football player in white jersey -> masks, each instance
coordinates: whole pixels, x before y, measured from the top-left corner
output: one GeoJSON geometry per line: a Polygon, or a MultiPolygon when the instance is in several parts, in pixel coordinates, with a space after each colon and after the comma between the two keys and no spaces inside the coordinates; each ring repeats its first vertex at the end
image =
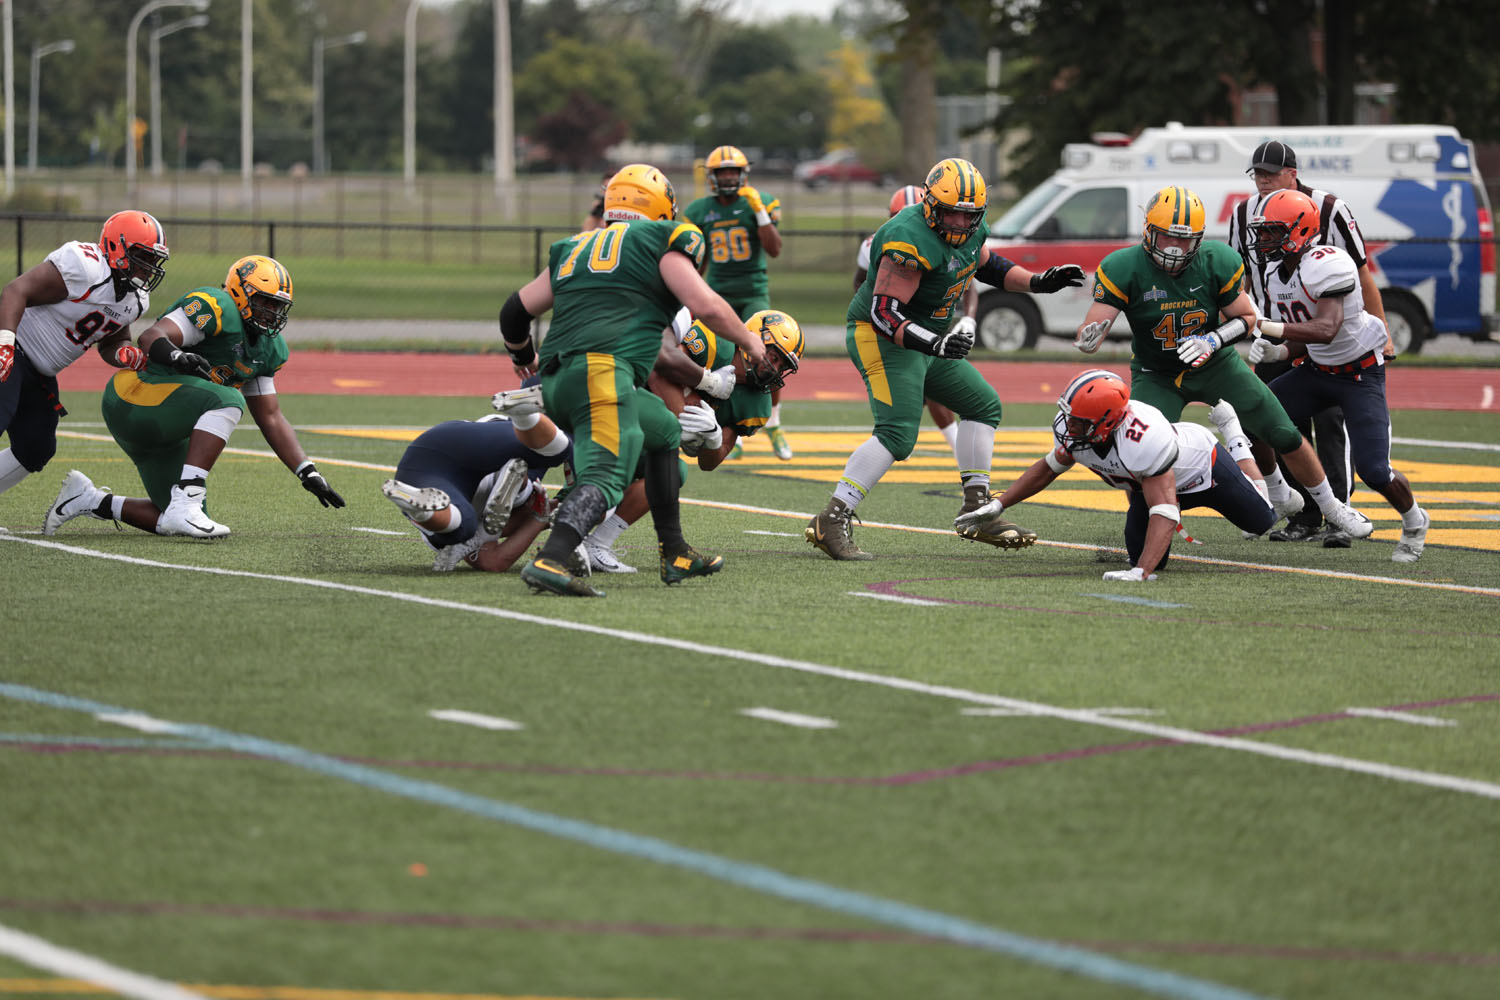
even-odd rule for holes
{"type": "Polygon", "coordinates": [[[1304,354],[1307,361],[1273,380],[1271,389],[1293,420],[1300,422],[1334,405],[1342,408],[1355,470],[1368,487],[1380,493],[1402,517],[1402,533],[1391,558],[1398,563],[1414,563],[1421,555],[1431,518],[1417,505],[1407,478],[1390,466],[1390,419],[1385,390],[1384,349],[1387,335],[1384,323],[1365,310],[1356,265],[1346,250],[1333,246],[1312,246],[1319,224],[1317,206],[1299,190],[1284,190],[1271,194],[1250,224],[1256,253],[1268,264],[1265,274],[1268,297],[1276,316],[1262,318],[1249,355],[1253,363],[1304,354]]]}
{"type": "Polygon", "coordinates": [[[148,363],[144,353],[130,342],[130,325],[150,308],[150,292],[161,282],[169,253],[160,224],[148,213],[132,210],[114,214],[104,224],[98,244],[72,240],[0,289],[0,431],[9,434],[9,447],[0,452],[0,493],[43,468],[56,452],[56,425],[65,411],[58,397],[57,374],[95,345],[102,359],[114,367],[140,370],[148,363]]]}
{"type": "Polygon", "coordinates": [[[1127,491],[1130,497],[1124,536],[1132,568],[1104,573],[1104,580],[1134,582],[1153,580],[1166,562],[1181,510],[1204,506],[1217,511],[1242,530],[1261,534],[1275,522],[1275,516],[1234,409],[1226,400],[1216,404],[1210,416],[1225,438],[1224,444],[1208,429],[1192,422],[1170,422],[1159,409],[1140,400],[1132,400],[1124,381],[1109,371],[1094,368],[1075,376],[1058,400],[1059,414],[1054,421],[1055,448],[988,504],[955,520],[956,527],[995,516],[1041,491],[1077,462],[1111,485],[1127,491]]]}

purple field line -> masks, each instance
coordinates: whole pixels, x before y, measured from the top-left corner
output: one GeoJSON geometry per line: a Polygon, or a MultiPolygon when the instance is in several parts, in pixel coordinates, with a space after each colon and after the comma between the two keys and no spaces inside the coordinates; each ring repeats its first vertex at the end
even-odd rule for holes
{"type": "MultiPolygon", "coordinates": [[[[1085,747],[879,776],[828,776],[669,770],[422,759],[392,759],[339,755],[339,759],[353,763],[396,768],[427,768],[594,777],[613,777],[884,786],[916,784],[1014,768],[1053,763],[1145,749],[1187,745],[1171,739],[1161,738],[1085,747]]],[[[92,752],[247,757],[231,751],[165,746],[159,748],[114,746],[83,742],[51,743],[41,741],[0,744],[0,749],[9,748],[44,753],[92,752]]],[[[1354,719],[1344,711],[1207,730],[1208,735],[1237,736],[1354,719]]],[[[1500,692],[1382,706],[1389,711],[1408,711],[1469,703],[1500,701],[1500,692]]]]}
{"type": "MultiPolygon", "coordinates": [[[[931,945],[952,943],[917,934],[860,928],[742,926],[585,921],[457,914],[343,910],[163,902],[130,903],[105,900],[30,900],[0,899],[0,910],[107,916],[179,916],[282,920],[331,924],[497,930],[521,932],[747,940],[788,940],[822,942],[869,942],[931,945]]],[[[1071,941],[1052,940],[1100,952],[1139,952],[1200,955],[1224,955],[1326,961],[1360,961],[1417,964],[1488,966],[1500,965],[1500,955],[1267,945],[1217,942],[1071,941]]]]}

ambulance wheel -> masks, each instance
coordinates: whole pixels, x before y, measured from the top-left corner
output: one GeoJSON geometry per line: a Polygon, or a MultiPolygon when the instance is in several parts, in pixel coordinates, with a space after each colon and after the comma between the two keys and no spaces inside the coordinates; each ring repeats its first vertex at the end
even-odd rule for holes
{"type": "Polygon", "coordinates": [[[1042,332],[1041,317],[1034,303],[1024,295],[995,291],[980,296],[977,317],[977,338],[980,346],[997,353],[1011,353],[1024,349],[1034,349],[1042,332]]]}
{"type": "Polygon", "coordinates": [[[1430,334],[1430,328],[1425,312],[1420,303],[1410,297],[1393,290],[1384,290],[1383,302],[1389,332],[1397,355],[1414,355],[1419,353],[1430,334]]]}

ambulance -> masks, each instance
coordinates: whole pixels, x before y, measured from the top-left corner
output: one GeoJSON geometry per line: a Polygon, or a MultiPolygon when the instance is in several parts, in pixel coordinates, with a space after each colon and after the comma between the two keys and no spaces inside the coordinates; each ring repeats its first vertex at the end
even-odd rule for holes
{"type": "MultiPolygon", "coordinates": [[[[1091,273],[1109,252],[1141,241],[1146,203],[1154,192],[1167,185],[1184,184],[1201,196],[1207,212],[1206,238],[1226,241],[1236,204],[1256,194],[1248,169],[1255,146],[1269,139],[1284,141],[1297,153],[1299,182],[1334,194],[1348,204],[1364,237],[1372,275],[1380,288],[1391,335],[1399,352],[1417,353],[1432,332],[1464,334],[1480,340],[1497,328],[1494,225],[1487,193],[1476,166],[1473,145],[1448,126],[1430,125],[1275,127],[1189,127],[1170,122],[1165,128],[1146,128],[1138,137],[1095,135],[1095,142],[1065,145],[1060,171],[1021,198],[992,225],[989,248],[1037,273],[1055,264],[1076,263],[1091,273]]],[[[1091,301],[1092,278],[1080,288],[1036,296],[979,285],[978,335],[981,346],[1000,353],[1034,347],[1041,334],[1072,337],[1091,301]]],[[[1109,333],[1113,339],[1130,337],[1122,317],[1109,333]]]]}

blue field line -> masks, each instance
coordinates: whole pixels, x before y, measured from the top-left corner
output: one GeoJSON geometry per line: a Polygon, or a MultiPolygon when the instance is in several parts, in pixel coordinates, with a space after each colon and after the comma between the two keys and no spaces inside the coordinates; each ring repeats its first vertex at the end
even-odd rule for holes
{"type": "MultiPolygon", "coordinates": [[[[1135,964],[1076,947],[1012,933],[947,914],[794,876],[760,865],[738,861],[653,838],[548,813],[352,763],[289,745],[200,725],[175,723],[171,735],[279,762],[390,794],[452,809],[608,851],[661,863],[759,892],[920,934],[992,951],[1103,982],[1122,985],[1152,995],[1180,1000],[1264,1000],[1268,998],[1211,982],[1135,964]]],[[[93,714],[135,711],[15,684],[0,683],[0,696],[50,707],[93,714]]]]}

